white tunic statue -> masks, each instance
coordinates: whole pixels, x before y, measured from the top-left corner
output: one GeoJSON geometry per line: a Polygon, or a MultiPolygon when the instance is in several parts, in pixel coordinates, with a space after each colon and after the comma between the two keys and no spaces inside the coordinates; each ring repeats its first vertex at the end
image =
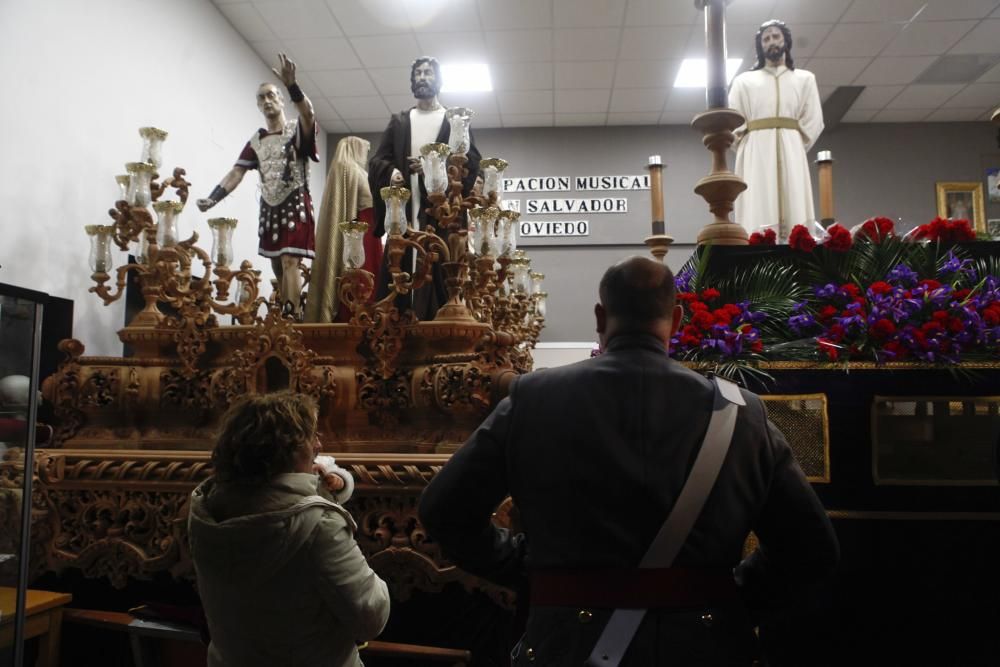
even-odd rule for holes
{"type": "Polygon", "coordinates": [[[748,123],[736,130],[737,137],[735,171],[747,184],[747,189],[735,201],[735,219],[751,233],[771,228],[777,233],[779,241],[786,242],[792,227],[801,223],[811,229],[815,220],[809,163],[806,154],[816,141],[824,128],[821,104],[815,77],[811,72],[791,67],[791,34],[781,21],[768,21],[756,35],[758,67],[734,78],[729,95],[730,106],[744,116],[748,123]]]}

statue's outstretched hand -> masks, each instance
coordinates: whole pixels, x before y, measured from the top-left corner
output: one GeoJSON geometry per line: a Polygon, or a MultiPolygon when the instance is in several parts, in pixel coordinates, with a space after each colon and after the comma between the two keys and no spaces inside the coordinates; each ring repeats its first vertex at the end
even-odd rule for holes
{"type": "Polygon", "coordinates": [[[216,203],[213,199],[209,198],[200,198],[196,200],[196,204],[198,208],[202,213],[208,210],[213,207],[216,203]]]}
{"type": "Polygon", "coordinates": [[[296,64],[283,53],[278,53],[279,63],[278,67],[272,67],[272,72],[282,81],[286,88],[290,87],[296,83],[296,64]]]}

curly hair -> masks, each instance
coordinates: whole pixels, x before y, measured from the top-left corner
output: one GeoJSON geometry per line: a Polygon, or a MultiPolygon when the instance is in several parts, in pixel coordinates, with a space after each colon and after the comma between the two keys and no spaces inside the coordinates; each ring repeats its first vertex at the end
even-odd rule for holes
{"type": "Polygon", "coordinates": [[[791,32],[785,23],[777,19],[772,19],[762,24],[755,35],[755,47],[757,62],[750,70],[758,70],[764,68],[766,60],[762,44],[762,39],[763,33],[767,28],[776,27],[782,32],[785,44],[785,65],[790,70],[795,70],[794,61],[791,53],[793,41],[791,32]]]}
{"type": "Polygon", "coordinates": [[[244,396],[232,405],[222,418],[218,437],[212,455],[216,476],[222,481],[253,482],[264,482],[279,474],[293,471],[295,453],[303,447],[309,447],[316,433],[318,413],[318,405],[310,396],[286,390],[268,394],[244,396]]]}

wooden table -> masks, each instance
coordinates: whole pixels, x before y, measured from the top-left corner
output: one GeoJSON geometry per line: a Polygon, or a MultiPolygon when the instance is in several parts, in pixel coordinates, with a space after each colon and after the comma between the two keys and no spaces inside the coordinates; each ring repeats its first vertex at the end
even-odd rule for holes
{"type": "MultiPolygon", "coordinates": [[[[40,637],[40,646],[36,667],[57,667],[59,660],[60,638],[63,606],[71,602],[72,598],[70,594],[28,589],[24,600],[26,611],[24,629],[24,639],[40,637]]],[[[0,587],[0,648],[12,645],[14,641],[14,618],[16,589],[9,587],[0,587]]]]}

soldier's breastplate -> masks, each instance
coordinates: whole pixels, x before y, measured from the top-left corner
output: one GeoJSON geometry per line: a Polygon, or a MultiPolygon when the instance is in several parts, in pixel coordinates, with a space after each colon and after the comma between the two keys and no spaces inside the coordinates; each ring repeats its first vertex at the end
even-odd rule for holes
{"type": "Polygon", "coordinates": [[[305,179],[302,161],[297,159],[291,162],[290,180],[283,180],[288,159],[285,150],[286,145],[294,138],[297,126],[295,121],[286,124],[284,131],[280,134],[271,134],[261,138],[256,134],[251,140],[251,144],[257,155],[261,180],[262,197],[267,204],[276,206],[284,201],[287,197],[305,184],[305,179]]]}

